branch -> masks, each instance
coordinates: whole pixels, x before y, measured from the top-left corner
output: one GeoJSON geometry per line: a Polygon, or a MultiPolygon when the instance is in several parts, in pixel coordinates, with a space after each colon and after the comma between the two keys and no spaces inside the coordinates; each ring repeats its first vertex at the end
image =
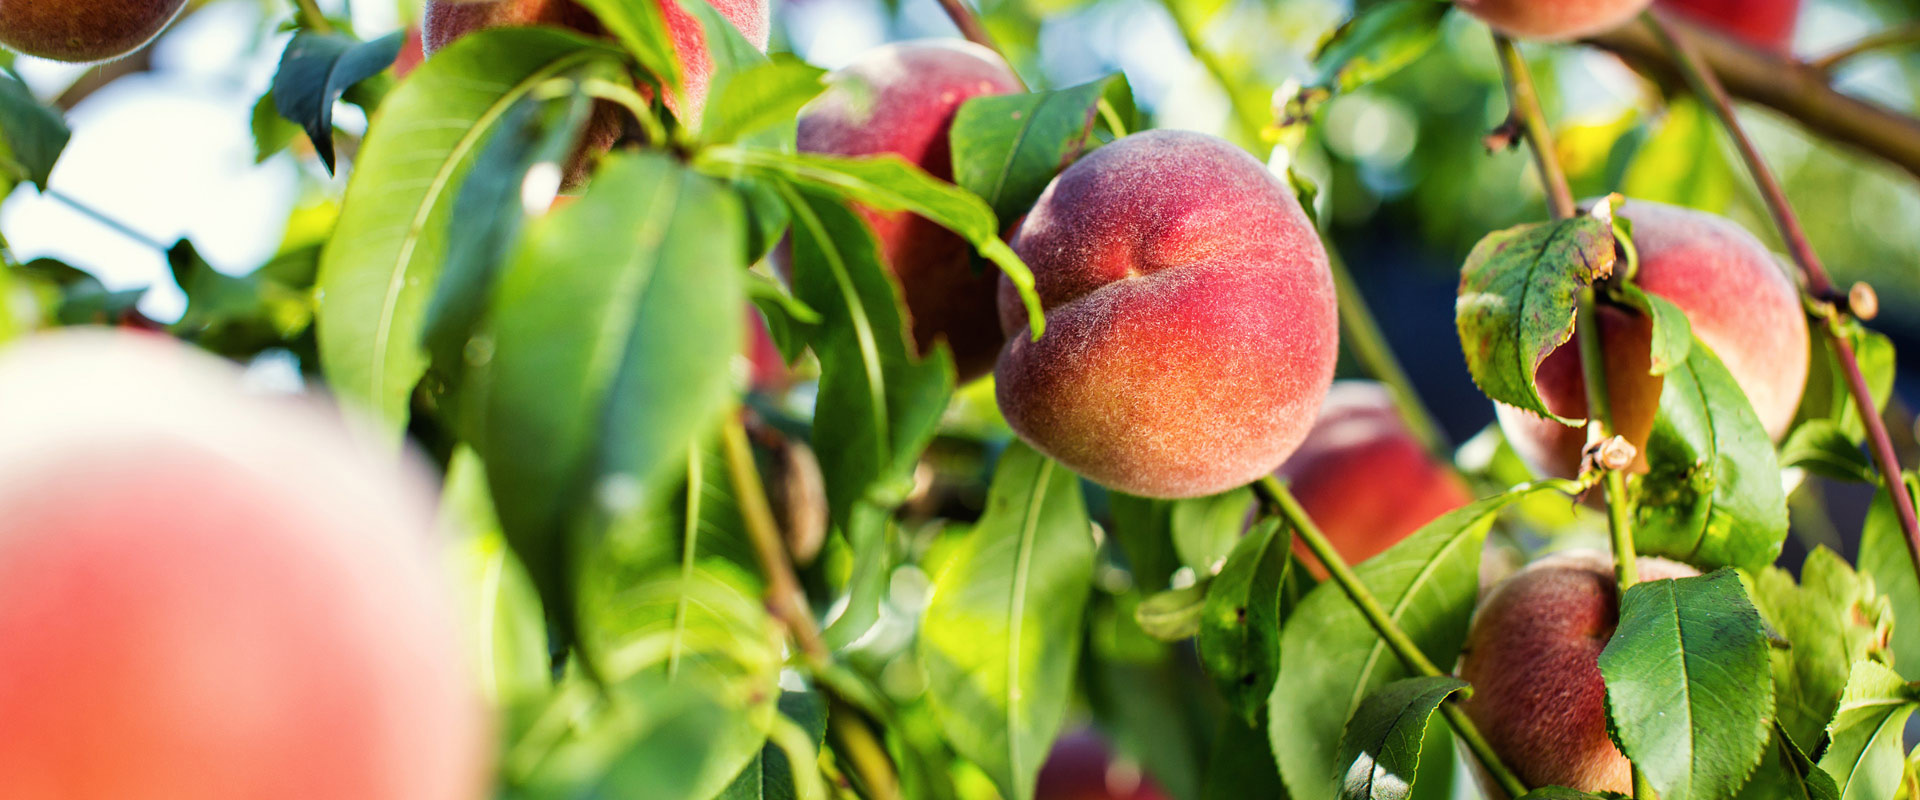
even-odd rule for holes
{"type": "Polygon", "coordinates": [[[1499,56],[1510,104],[1509,122],[1516,123],[1533,152],[1552,216],[1556,219],[1572,218],[1577,211],[1568,180],[1558,161],[1552,135],[1541,107],[1527,67],[1514,42],[1504,35],[1495,34],[1494,39],[1499,56]]]}
{"type": "Polygon", "coordinates": [[[316,33],[324,35],[332,34],[337,31],[330,21],[326,18],[315,0],[293,0],[295,7],[295,17],[301,27],[310,29],[316,33]]]}
{"type": "Polygon", "coordinates": [[[1819,57],[1808,60],[1807,66],[1829,75],[1843,62],[1875,50],[1920,43],[1920,23],[1909,23],[1865,36],[1847,45],[1819,57]]]}
{"type": "Polygon", "coordinates": [[[1236,81],[1224,62],[1205,43],[1198,21],[1193,19],[1179,0],[1161,0],[1163,7],[1172,19],[1193,56],[1205,67],[1228,97],[1236,124],[1247,141],[1257,143],[1262,140],[1262,133],[1269,120],[1269,110],[1248,108],[1241,100],[1236,81]]]}
{"type": "MultiPolygon", "coordinates": [[[[1270,475],[1260,479],[1253,487],[1272,509],[1288,522],[1295,532],[1392,651],[1409,670],[1428,677],[1445,675],[1393,621],[1370,590],[1357,576],[1284,485],[1270,475]]],[[[1525,784],[1504,763],[1483,735],[1451,698],[1442,705],[1443,713],[1463,742],[1500,786],[1511,797],[1517,798],[1528,793],[1525,784]]]]}
{"type": "Polygon", "coordinates": [[[1866,429],[1873,457],[1888,485],[1916,572],[1920,575],[1920,526],[1910,494],[1902,490],[1903,474],[1889,434],[1851,348],[1839,328],[1843,312],[1833,304],[1833,285],[1807,238],[1781,186],[1741,124],[1726,90],[1713,71],[1705,69],[1694,47],[1693,33],[1666,20],[1660,13],[1649,11],[1643,16],[1654,35],[1671,56],[1696,94],[1708,99],[1726,132],[1735,142],[1776,223],[1783,241],[1805,278],[1804,291],[1810,301],[1809,308],[1826,309],[1815,315],[1846,377],[1848,387],[1866,429]]]}
{"type": "MultiPolygon", "coordinates": [[[[1668,26],[1683,33],[1703,61],[1733,95],[1771,108],[1795,120],[1811,133],[1852,146],[1920,176],[1920,120],[1839,92],[1830,85],[1828,75],[1817,67],[1752,46],[1700,26],[1680,20],[1670,20],[1668,26]]],[[[1587,40],[1591,44],[1619,55],[1636,69],[1667,79],[1684,78],[1679,61],[1647,23],[1637,22],[1587,40]]]]}
{"type": "Polygon", "coordinates": [[[824,642],[788,555],[755,463],[744,425],[737,413],[730,416],[723,429],[723,442],[727,470],[737,496],[739,508],[753,545],[756,556],[768,581],[768,604],[771,611],[789,630],[804,657],[817,672],[831,664],[831,654],[824,642]]]}

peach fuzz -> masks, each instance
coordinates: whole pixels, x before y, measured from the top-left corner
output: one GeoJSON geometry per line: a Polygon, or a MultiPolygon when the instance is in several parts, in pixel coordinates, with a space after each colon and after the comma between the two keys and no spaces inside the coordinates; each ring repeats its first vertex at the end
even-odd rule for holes
{"type": "Polygon", "coordinates": [[[1023,308],[1010,282],[1003,280],[999,295],[1001,323],[1010,338],[996,369],[998,403],[1012,428],[1038,449],[1095,482],[1133,494],[1166,498],[1201,496],[1240,486],[1279,467],[1305,437],[1331,382],[1338,338],[1334,291],[1325,250],[1292,192],[1254,157],[1222,140],[1199,133],[1161,130],[1136,134],[1098,149],[1063,172],[1047,188],[1014,237],[1013,247],[1033,270],[1047,322],[1044,338],[1032,340],[1023,308]]]}
{"type": "Polygon", "coordinates": [[[463,658],[458,621],[433,541],[433,489],[424,475],[400,467],[395,457],[357,448],[343,426],[314,406],[248,395],[232,366],[158,337],[96,331],[50,335],[0,351],[0,716],[0,770],[8,797],[101,800],[148,797],[404,800],[477,800],[488,795],[490,723],[463,658]]]}
{"type": "MultiPolygon", "coordinates": [[[[1647,292],[1669,300],[1686,314],[1696,338],[1714,352],[1746,394],[1765,429],[1776,441],[1785,434],[1796,412],[1808,375],[1809,331],[1796,284],[1776,257],[1751,234],[1730,221],[1705,212],[1630,199],[1617,210],[1631,221],[1641,264],[1635,282],[1647,292]]],[[[1606,354],[1609,391],[1619,431],[1642,450],[1651,430],[1664,380],[1647,374],[1652,324],[1633,311],[1605,308],[1601,318],[1602,340],[1606,354]]],[[[1586,432],[1504,405],[1498,407],[1499,420],[1515,450],[1536,472],[1569,478],[1577,473],[1586,432]]],[[[1582,418],[1588,412],[1576,341],[1570,341],[1549,355],[1537,374],[1537,383],[1549,409],[1568,418],[1582,418]]]]}
{"type": "Polygon", "coordinates": [[[112,60],[129,54],[156,38],[186,5],[186,0],[9,0],[0,3],[0,44],[29,55],[55,60],[82,63],[112,60]]]}
{"type": "MultiPolygon", "coordinates": [[[[1368,381],[1339,381],[1333,385],[1307,438],[1275,475],[1285,482],[1311,518],[1348,563],[1357,564],[1379,554],[1439,516],[1473,501],[1466,483],[1448,465],[1436,459],[1406,428],[1386,387],[1368,381]]],[[[1325,579],[1324,569],[1297,540],[1294,547],[1316,577],[1325,579]]]]}
{"type": "MultiPolygon", "coordinates": [[[[984,47],[960,40],[924,40],[885,45],[868,52],[856,63],[827,76],[828,90],[802,111],[797,140],[801,151],[853,157],[894,154],[943,180],[953,180],[949,132],[958,108],[970,98],[1023,91],[1020,81],[1000,57],[984,47]]],[[[961,382],[989,373],[1004,338],[994,313],[998,272],[990,266],[975,267],[971,248],[961,237],[917,215],[860,208],[860,213],[875,235],[883,258],[901,285],[915,342],[923,354],[941,339],[949,343],[961,382]]]]}
{"type": "MultiPolygon", "coordinates": [[[[1509,768],[1528,786],[1563,786],[1589,792],[1631,792],[1630,764],[1608,739],[1604,687],[1597,660],[1618,625],[1618,592],[1610,554],[1593,549],[1558,553],[1535,562],[1495,587],[1476,610],[1457,674],[1473,687],[1464,709],[1509,768]]],[[[1659,558],[1639,558],[1639,579],[1651,581],[1699,575],[1689,566],[1659,558]]],[[[1481,781],[1491,797],[1505,797],[1490,781],[1481,781]]]]}
{"type": "Polygon", "coordinates": [[[1457,7],[1486,23],[1496,31],[1517,38],[1553,41],[1573,39],[1603,32],[1627,23],[1647,7],[1652,0],[1458,0],[1457,7]]]}

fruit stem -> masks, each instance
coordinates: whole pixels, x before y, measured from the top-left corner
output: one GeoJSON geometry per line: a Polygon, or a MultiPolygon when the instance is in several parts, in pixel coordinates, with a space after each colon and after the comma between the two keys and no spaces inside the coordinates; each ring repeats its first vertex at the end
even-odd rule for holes
{"type": "Polygon", "coordinates": [[[1499,56],[1510,104],[1510,120],[1517,123],[1531,148],[1553,219],[1569,219],[1578,212],[1567,177],[1557,160],[1553,139],[1527,66],[1515,43],[1505,35],[1495,34],[1494,40],[1499,56]]]}
{"type": "Polygon", "coordinates": [[[1848,44],[1817,58],[1810,59],[1806,62],[1808,67],[1829,75],[1842,63],[1875,50],[1920,43],[1920,23],[1908,23],[1864,36],[1848,44]]]}
{"type": "MultiPolygon", "coordinates": [[[[1582,291],[1579,301],[1575,327],[1588,403],[1590,444],[1608,441],[1616,435],[1607,383],[1605,360],[1597,314],[1597,292],[1590,286],[1582,291]]],[[[1609,526],[1619,589],[1623,594],[1627,588],[1638,582],[1637,557],[1623,470],[1607,469],[1603,478],[1609,526]]]]}
{"type": "MultiPolygon", "coordinates": [[[[1680,20],[1671,20],[1668,27],[1685,31],[1690,44],[1735,96],[1775,109],[1816,135],[1853,146],[1916,175],[1920,175],[1920,120],[1871,102],[1852,97],[1833,88],[1828,74],[1794,59],[1745,44],[1730,37],[1680,20]]],[[[1641,72],[1680,78],[1680,67],[1645,24],[1627,24],[1586,41],[1620,56],[1641,72]]]]}
{"type": "Polygon", "coordinates": [[[1453,465],[1451,446],[1436,419],[1422,401],[1401,363],[1391,349],[1376,319],[1368,307],[1347,266],[1336,250],[1329,244],[1327,248],[1330,268],[1335,282],[1339,317],[1343,330],[1343,342],[1369,375],[1387,387],[1401,418],[1411,434],[1443,464],[1453,465]]]}
{"type": "Polygon", "coordinates": [[[773,614],[786,626],[807,662],[817,673],[831,665],[831,658],[788,555],[756,465],[740,413],[729,414],[722,433],[727,470],[738,500],[738,505],[757,558],[768,582],[768,605],[773,614]]]}
{"type": "Polygon", "coordinates": [[[315,0],[294,0],[296,18],[300,26],[322,35],[330,35],[337,32],[331,21],[327,19],[315,0]]]}
{"type": "MultiPolygon", "coordinates": [[[[1376,598],[1338,553],[1284,484],[1270,475],[1260,479],[1254,486],[1270,507],[1284,519],[1399,659],[1410,670],[1428,678],[1445,675],[1393,621],[1376,598]]],[[[1501,760],[1490,744],[1454,700],[1448,699],[1441,710],[1462,741],[1510,797],[1519,798],[1527,793],[1526,785],[1501,760]]]]}
{"type": "Polygon", "coordinates": [[[1188,5],[1177,0],[1161,0],[1163,6],[1175,24],[1194,58],[1203,65],[1225,92],[1241,135],[1248,143],[1257,145],[1263,141],[1263,133],[1269,122],[1270,112],[1264,108],[1252,108],[1242,101],[1239,83],[1226,64],[1205,43],[1200,21],[1193,17],[1188,5]]]}
{"type": "Polygon", "coordinates": [[[1020,77],[1005,53],[995,42],[975,12],[967,5],[966,0],[939,0],[941,6],[965,39],[993,51],[1005,60],[1009,69],[1025,91],[1027,84],[1020,77]]]}
{"type": "MultiPolygon", "coordinates": [[[[1733,140],[1774,219],[1779,233],[1804,277],[1803,294],[1821,302],[1834,293],[1833,284],[1812,247],[1782,187],[1738,119],[1728,93],[1715,74],[1705,67],[1692,45],[1662,14],[1649,10],[1643,16],[1655,36],[1671,56],[1695,94],[1708,99],[1724,130],[1733,140]]],[[[1887,481],[1917,575],[1920,575],[1920,524],[1910,493],[1897,490],[1904,478],[1884,420],[1876,406],[1853,349],[1841,331],[1842,313],[1837,312],[1813,317],[1825,335],[1843,372],[1868,436],[1871,451],[1883,478],[1887,481]]]]}

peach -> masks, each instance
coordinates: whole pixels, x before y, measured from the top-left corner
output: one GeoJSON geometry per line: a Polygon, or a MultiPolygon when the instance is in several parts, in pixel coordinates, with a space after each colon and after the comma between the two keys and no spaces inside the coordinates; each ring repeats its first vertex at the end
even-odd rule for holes
{"type": "MultiPolygon", "coordinates": [[[[802,151],[845,156],[898,155],[944,181],[954,178],[948,133],[960,105],[973,97],[1021,92],[1021,82],[996,52],[962,40],[926,40],[893,44],[874,49],[857,62],[828,76],[828,90],[801,112],[797,140],[802,151]]],[[[914,338],[922,354],[943,338],[952,350],[962,383],[990,372],[1004,338],[995,314],[997,270],[973,264],[972,249],[961,237],[917,215],[861,208],[860,213],[875,234],[883,258],[901,285],[914,338]]]]}
{"type": "Polygon", "coordinates": [[[1604,32],[1630,21],[1650,4],[1651,0],[1458,0],[1459,7],[1487,24],[1496,31],[1517,38],[1554,41],[1573,39],[1604,32]]]}
{"type": "MultiPolygon", "coordinates": [[[[1641,265],[1635,282],[1647,292],[1665,298],[1685,312],[1697,339],[1713,350],[1749,398],[1764,428],[1778,441],[1794,418],[1808,374],[1809,332],[1796,284],[1773,254],[1751,234],[1726,219],[1700,211],[1632,199],[1617,210],[1631,221],[1641,265]]],[[[1600,320],[1607,365],[1608,389],[1618,431],[1642,450],[1652,426],[1664,380],[1647,374],[1652,324],[1633,311],[1603,307],[1600,320]]],[[[1536,472],[1568,478],[1577,473],[1586,432],[1502,404],[1498,409],[1499,422],[1516,451],[1536,472]]],[[[1587,413],[1585,384],[1575,340],[1552,352],[1537,372],[1537,383],[1549,409],[1562,416],[1582,419],[1587,413]]]]}
{"type": "Polygon", "coordinates": [[[313,407],[248,395],[232,367],[159,337],[98,332],[47,335],[0,353],[0,720],[0,769],[7,797],[100,800],[128,798],[356,798],[360,800],[477,800],[488,795],[488,721],[464,659],[457,620],[433,545],[432,487],[395,458],[354,447],[345,427],[313,407]]]}
{"type": "MultiPolygon", "coordinates": [[[[1379,554],[1440,515],[1473,501],[1466,483],[1448,465],[1437,460],[1406,428],[1387,389],[1378,383],[1340,380],[1333,385],[1307,438],[1277,473],[1343,558],[1354,565],[1379,554]]],[[[1294,548],[1317,577],[1325,579],[1325,570],[1297,540],[1294,548]]]]}
{"type": "Polygon", "coordinates": [[[407,30],[403,45],[392,67],[396,78],[403,80],[411,74],[425,60],[424,43],[424,34],[418,26],[407,30]]]}
{"type": "Polygon", "coordinates": [[[1105,742],[1097,734],[1083,731],[1065,735],[1056,742],[1040,771],[1034,796],[1036,800],[1169,800],[1169,796],[1134,765],[1115,761],[1105,742]]]}
{"type": "Polygon", "coordinates": [[[10,0],[0,3],[0,43],[25,54],[56,60],[82,63],[115,59],[131,53],[155,38],[186,5],[186,0],[10,0]]]}
{"type": "MultiPolygon", "coordinates": [[[[428,0],[423,15],[423,50],[428,57],[461,36],[476,30],[499,27],[544,25],[564,28],[597,37],[607,33],[594,14],[571,0],[494,0],[483,2],[462,2],[458,0],[428,0]]],[[[670,98],[669,107],[684,118],[698,117],[704,107],[713,68],[699,20],[674,0],[659,0],[681,68],[685,92],[685,106],[670,98]]],[[[625,113],[609,102],[598,103],[568,173],[567,186],[580,186],[589,173],[591,156],[606,151],[621,138],[625,113]]],[[[769,41],[771,28],[770,9],[767,0],[707,0],[751,42],[764,50],[769,41]]]]}
{"type": "Polygon", "coordinates": [[[1767,50],[1782,53],[1789,52],[1800,9],[1800,0],[1655,0],[1658,6],[1767,50]]]}
{"type": "Polygon", "coordinates": [[[1240,486],[1276,469],[1304,439],[1331,383],[1338,338],[1334,291],[1325,250],[1291,190],[1252,156],[1217,137],[1161,129],[1137,134],[1100,148],[1067,169],[1048,186],[1014,237],[1013,247],[1033,270],[1047,321],[1044,338],[1031,340],[1024,310],[1010,282],[1003,280],[999,296],[1001,323],[1009,338],[996,369],[998,402],[1010,426],[1031,444],[1089,479],[1132,494],[1165,498],[1200,496],[1240,486]]]}
{"type": "MultiPolygon", "coordinates": [[[[1602,551],[1578,550],[1556,554],[1535,562],[1495,587],[1476,611],[1461,658],[1458,674],[1474,688],[1463,708],[1507,765],[1530,787],[1558,785],[1590,792],[1631,792],[1630,765],[1608,738],[1604,684],[1597,661],[1618,623],[1618,594],[1611,556],[1602,551]]],[[[1699,575],[1692,567],[1663,559],[1646,557],[1638,559],[1640,580],[1651,581],[1699,575]]],[[[1504,797],[1487,780],[1489,796],[1504,797]]]]}

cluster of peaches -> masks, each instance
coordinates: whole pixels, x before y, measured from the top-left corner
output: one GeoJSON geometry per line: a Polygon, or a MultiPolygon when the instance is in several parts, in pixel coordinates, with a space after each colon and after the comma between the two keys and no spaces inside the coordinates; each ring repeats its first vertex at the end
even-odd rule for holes
{"type": "MultiPolygon", "coordinates": [[[[0,634],[0,771],[17,797],[173,796],[449,800],[482,796],[485,726],[431,562],[430,490],[392,457],[353,448],[329,414],[247,395],[229,370],[156,341],[94,334],[50,337],[0,361],[0,634]]],[[[862,212],[899,286],[918,347],[950,347],[962,381],[992,373],[1003,416],[1024,440],[1089,479],[1116,490],[1163,499],[1208,496],[1277,472],[1348,560],[1363,561],[1473,496],[1457,472],[1408,432],[1384,389],[1333,380],[1339,326],[1327,253],[1293,191],[1250,154],[1210,135],[1149,130],[1104,145],[1062,171],[1010,233],[1012,246],[1033,271],[1048,326],[1036,340],[1011,283],[976,264],[963,240],[906,213],[862,212]]],[[[1616,592],[1605,555],[1575,552],[1538,561],[1489,592],[1475,618],[1459,673],[1475,687],[1467,710],[1526,783],[1627,792],[1629,767],[1608,739],[1597,657],[1616,624],[1616,592]]],[[[1704,213],[1631,200],[1617,211],[1632,221],[1640,287],[1677,305],[1745,391],[1770,435],[1784,435],[1808,375],[1808,331],[1796,287],[1773,254],[1736,224],[1704,213]]],[[[991,50],[958,41],[893,44],[836,73],[798,121],[801,149],[844,156],[897,155],[946,180],[953,176],[947,131],[966,99],[1023,91],[1019,79],[991,50]]],[[[0,0],[0,43],[34,55],[82,62],[118,57],[152,39],[186,0],[0,0]]],[[[1632,310],[1608,307],[1598,316],[1618,430],[1638,446],[1649,436],[1662,382],[1649,371],[1650,322],[1632,310]]],[[[1647,0],[1459,0],[1459,7],[1514,36],[1566,40],[1628,21],[1647,0]]],[[[544,24],[603,34],[592,14],[568,1],[435,2],[426,5],[425,54],[479,27],[544,24]]],[[[1583,431],[1504,406],[1498,416],[1512,446],[1539,474],[1571,477],[1580,467],[1583,431]]],[[[1672,0],[1762,47],[1784,48],[1798,3],[1672,0]]],[[[1547,358],[1537,378],[1549,409],[1570,419],[1587,413],[1579,355],[1570,344],[1547,358]]],[[[700,106],[710,71],[697,21],[674,3],[662,3],[687,75],[686,104],[700,106]]],[[[1104,754],[1069,755],[1042,778],[1042,798],[1120,797],[1073,776],[1104,754]]],[[[713,4],[758,46],[769,41],[769,8],[758,0],[718,0],[713,4]]],[[[586,151],[612,146],[619,125],[607,118],[588,131],[586,151]]],[[[1648,560],[1648,579],[1695,573],[1684,565],[1648,560]]]]}

